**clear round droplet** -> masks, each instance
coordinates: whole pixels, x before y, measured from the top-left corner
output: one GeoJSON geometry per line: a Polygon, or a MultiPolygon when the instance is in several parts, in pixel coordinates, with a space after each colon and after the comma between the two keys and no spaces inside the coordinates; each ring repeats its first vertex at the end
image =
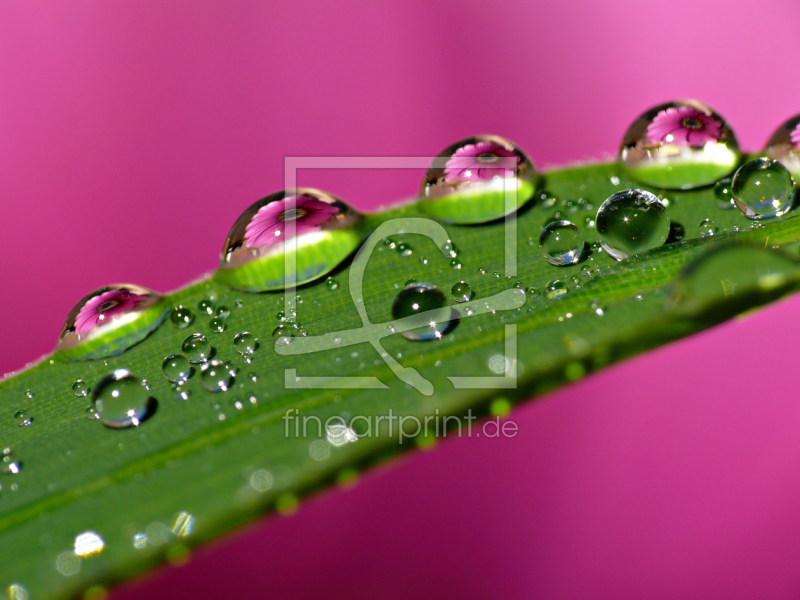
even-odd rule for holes
{"type": "Polygon", "coordinates": [[[549,299],[558,299],[566,296],[569,291],[569,288],[566,282],[556,279],[557,280],[550,281],[545,288],[545,296],[549,299]]]}
{"type": "Polygon", "coordinates": [[[539,246],[545,259],[551,264],[557,266],[566,266],[574,264],[580,261],[583,252],[585,241],[577,226],[567,220],[559,220],[548,223],[541,232],[539,239],[539,246]]]}
{"type": "Polygon", "coordinates": [[[227,363],[216,360],[211,360],[202,367],[201,377],[201,381],[206,390],[210,392],[223,392],[228,390],[234,383],[234,371],[227,363]]]}
{"type": "Polygon", "coordinates": [[[731,173],[740,159],[741,153],[735,135],[725,120],[708,106],[693,100],[682,100],[659,105],[645,112],[635,120],[624,135],[619,152],[619,160],[632,178],[647,184],[666,189],[688,189],[710,184],[731,173]]]}
{"type": "Polygon", "coordinates": [[[300,323],[287,321],[288,322],[282,323],[275,327],[272,333],[274,337],[281,338],[301,337],[305,337],[307,334],[300,323]]]}
{"type": "Polygon", "coordinates": [[[94,406],[97,416],[104,425],[113,428],[125,428],[139,425],[147,416],[150,406],[149,393],[142,384],[141,380],[125,369],[119,369],[101,379],[93,390],[93,398],[94,406]]]}
{"type": "Polygon", "coordinates": [[[209,330],[213,333],[223,333],[226,328],[226,324],[224,320],[219,317],[214,317],[209,322],[209,330]]]}
{"type": "Polygon", "coordinates": [[[264,291],[284,289],[287,285],[286,252],[290,252],[294,259],[294,271],[288,274],[298,286],[324,276],[340,264],[360,245],[364,232],[360,230],[361,214],[338,198],[328,193],[313,188],[299,188],[273,193],[250,206],[234,224],[225,242],[215,279],[233,287],[250,291],[264,291]]]}
{"type": "Polygon", "coordinates": [[[194,320],[194,313],[190,308],[181,305],[174,308],[171,313],[170,320],[172,324],[180,329],[184,329],[190,326],[194,320]]]}
{"type": "Polygon", "coordinates": [[[203,299],[198,302],[198,308],[200,312],[210,315],[214,314],[215,310],[215,304],[209,299],[203,299]]]}
{"type": "Polygon", "coordinates": [[[467,282],[461,281],[453,285],[451,292],[454,298],[458,302],[467,302],[473,299],[475,295],[474,292],[467,282]]]}
{"type": "Polygon", "coordinates": [[[479,223],[494,220],[515,211],[534,195],[537,174],[528,156],[512,142],[499,136],[481,135],[459,141],[445,149],[434,161],[423,178],[421,194],[430,200],[421,204],[421,208],[430,215],[442,221],[456,223],[479,223]]]}
{"type": "Polygon", "coordinates": [[[25,410],[19,410],[15,412],[14,417],[15,423],[20,427],[24,427],[32,424],[34,418],[25,410]]]}
{"type": "Polygon", "coordinates": [[[121,284],[104,287],[94,291],[77,303],[68,316],[62,329],[56,350],[63,359],[70,360],[78,359],[85,360],[99,359],[119,354],[144,339],[160,325],[168,310],[160,295],[146,288],[130,284],[121,284]]]}
{"type": "Polygon", "coordinates": [[[404,288],[397,296],[392,306],[392,318],[397,320],[430,311],[434,311],[426,317],[426,325],[406,331],[401,332],[402,337],[414,341],[426,341],[441,338],[451,327],[453,315],[453,309],[448,306],[446,297],[439,289],[430,284],[420,283],[404,288]]]}
{"type": "Polygon", "coordinates": [[[197,364],[205,362],[211,355],[213,349],[206,336],[200,333],[195,333],[187,337],[182,344],[182,349],[183,353],[190,363],[197,364]]]}
{"type": "Polygon", "coordinates": [[[226,319],[230,316],[231,312],[231,311],[228,307],[223,305],[224,306],[219,306],[215,312],[215,313],[217,317],[222,319],[226,319]]]}
{"type": "Polygon", "coordinates": [[[778,161],[782,164],[789,170],[793,177],[800,177],[800,114],[792,117],[780,125],[770,138],[766,145],[764,152],[768,158],[778,161]]]}
{"type": "Polygon", "coordinates": [[[731,191],[732,177],[725,177],[717,182],[714,187],[714,195],[720,208],[725,209],[731,209],[735,207],[733,197],[731,191]]]}
{"type": "Polygon", "coordinates": [[[719,233],[719,229],[713,221],[709,219],[704,219],[699,226],[699,232],[702,237],[710,237],[719,233]]]}
{"type": "Polygon", "coordinates": [[[758,158],[747,163],[738,169],[734,175],[731,188],[735,204],[749,219],[761,219],[782,216],[790,209],[794,198],[794,183],[790,172],[784,165],[777,161],[765,158],[758,158]]]}
{"type": "Polygon", "coordinates": [[[326,285],[327,289],[332,291],[333,290],[337,289],[339,286],[338,281],[332,277],[328,277],[326,280],[326,285]]]}
{"type": "Polygon", "coordinates": [[[173,354],[166,357],[162,363],[162,371],[166,379],[171,382],[181,384],[187,381],[192,376],[192,368],[189,362],[185,356],[178,354],[173,354]]]}
{"type": "Polygon", "coordinates": [[[87,396],[90,390],[90,386],[82,379],[78,379],[73,383],[72,390],[75,397],[83,397],[87,396]]]}
{"type": "Polygon", "coordinates": [[[659,247],[665,243],[670,231],[670,222],[665,206],[654,194],[640,189],[630,189],[613,194],[599,208],[596,217],[596,230],[603,249],[616,260],[622,260],[629,256],[659,247]]]}
{"type": "Polygon", "coordinates": [[[257,341],[253,334],[246,332],[236,333],[233,340],[234,349],[240,354],[244,356],[254,354],[257,348],[257,341]]]}

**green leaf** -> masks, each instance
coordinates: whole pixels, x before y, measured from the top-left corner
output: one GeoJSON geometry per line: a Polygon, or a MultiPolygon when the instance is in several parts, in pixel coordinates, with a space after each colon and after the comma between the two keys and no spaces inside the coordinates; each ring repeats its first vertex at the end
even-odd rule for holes
{"type": "Polygon", "coordinates": [[[359,471],[405,450],[435,443],[445,429],[444,416],[468,417],[447,422],[448,436],[466,435],[472,416],[505,415],[512,405],[613,362],[700,330],[800,287],[797,263],[800,221],[790,214],[756,227],[737,210],[720,209],[711,189],[663,192],[673,224],[681,224],[686,238],[619,263],[596,249],[579,265],[556,268],[542,259],[537,242],[542,226],[557,214],[579,226],[588,241],[596,239],[591,224],[598,205],[613,192],[638,185],[625,180],[617,165],[609,162],[545,173],[543,191],[514,218],[480,225],[437,225],[427,221],[424,207],[414,202],[365,218],[365,231],[396,231],[398,222],[435,237],[448,236],[459,250],[455,260],[428,237],[410,233],[390,235],[396,246],[403,241],[405,254],[372,237],[373,253],[347,262],[332,273],[336,286],[321,280],[298,289],[297,316],[309,336],[276,346],[272,333],[285,302],[282,292],[255,294],[228,289],[219,280],[205,279],[164,298],[165,303],[193,307],[194,325],[181,330],[167,320],[148,337],[120,355],[92,361],[64,362],[55,356],[0,383],[2,445],[12,449],[3,466],[18,465],[19,473],[0,476],[0,589],[12,595],[11,584],[23,586],[34,599],[72,597],[136,573],[164,560],[183,560],[188,549],[272,510],[294,511],[301,496],[325,486],[352,481],[359,471]],[[124,368],[147,380],[158,408],[140,427],[114,431],[87,417],[88,398],[74,396],[71,386],[80,377],[92,386],[111,371],[124,368]],[[435,285],[449,297],[452,285],[464,279],[477,295],[469,305],[451,302],[461,317],[441,340],[409,341],[398,332],[420,324],[403,320],[390,329],[392,300],[410,279],[435,285]],[[197,372],[184,387],[191,395],[183,401],[160,371],[164,357],[180,351],[182,340],[195,331],[207,334],[220,358],[239,368],[233,387],[223,394],[206,391],[197,372]],[[197,306],[204,298],[232,309],[224,333],[213,333],[197,306]],[[249,365],[233,350],[234,335],[248,330],[261,341],[249,365]],[[354,301],[350,289],[352,264],[363,264],[363,303],[354,301]],[[570,290],[562,299],[548,299],[543,292],[554,278],[563,281],[570,290]],[[505,244],[508,231],[517,236],[516,274],[504,272],[515,263],[505,244]],[[699,239],[700,223],[711,217],[721,234],[699,239]],[[325,388],[340,376],[358,377],[345,389],[325,388]],[[32,424],[19,427],[13,415],[23,409],[32,424]],[[541,292],[522,296],[516,286],[541,292]],[[428,416],[428,431],[415,427],[428,416]]]}

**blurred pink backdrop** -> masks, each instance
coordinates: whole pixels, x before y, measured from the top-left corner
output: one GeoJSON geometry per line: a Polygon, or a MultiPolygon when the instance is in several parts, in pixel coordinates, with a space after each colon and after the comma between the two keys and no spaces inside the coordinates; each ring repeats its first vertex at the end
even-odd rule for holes
{"type": "MultiPolygon", "coordinates": [[[[111,282],[133,282],[166,292],[213,268],[229,225],[247,205],[281,186],[286,155],[426,155],[472,133],[498,133],[519,142],[539,168],[613,154],[625,126],[647,106],[676,97],[697,97],[727,116],[745,149],[759,149],[777,124],[800,110],[798,3],[737,2],[615,2],[264,3],[260,2],[56,3],[3,2],[0,8],[0,279],[4,287],[0,371],[13,370],[51,350],[66,312],[88,291],[111,282]]],[[[520,433],[514,440],[455,440],[366,477],[356,489],[311,499],[295,517],[268,519],[196,553],[187,566],[165,568],[111,594],[118,600],[140,597],[333,598],[590,598],[790,598],[800,596],[800,409],[794,375],[800,301],[796,296],[756,314],[624,363],[515,411],[520,433]]],[[[365,210],[415,194],[422,173],[318,171],[301,176],[301,183],[328,189],[365,210]]]]}

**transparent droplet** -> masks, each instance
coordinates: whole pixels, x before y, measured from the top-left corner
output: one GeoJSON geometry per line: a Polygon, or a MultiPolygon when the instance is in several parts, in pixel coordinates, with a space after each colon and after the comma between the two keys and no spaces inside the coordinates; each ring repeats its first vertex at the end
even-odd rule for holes
{"type": "Polygon", "coordinates": [[[87,396],[90,390],[90,386],[82,379],[78,379],[73,383],[72,390],[75,397],[83,397],[87,396]]]}
{"type": "Polygon", "coordinates": [[[211,392],[223,392],[228,390],[234,383],[234,379],[233,370],[230,365],[224,362],[216,360],[211,360],[202,367],[201,380],[204,387],[211,392]]]}
{"type": "Polygon", "coordinates": [[[455,244],[452,240],[448,240],[442,247],[443,254],[452,258],[456,258],[459,254],[459,250],[455,244]]]}
{"type": "Polygon", "coordinates": [[[215,304],[209,299],[203,299],[198,302],[198,308],[200,312],[210,315],[214,314],[215,310],[215,304]]]}
{"type": "Polygon", "coordinates": [[[596,217],[596,230],[603,249],[616,260],[622,260],[632,255],[656,248],[664,244],[670,232],[670,221],[665,208],[661,201],[652,193],[638,189],[630,189],[613,194],[599,208],[596,217]]]}
{"type": "Polygon", "coordinates": [[[216,317],[209,320],[209,330],[213,333],[223,333],[226,328],[226,323],[222,318],[216,317]]]}
{"type": "Polygon", "coordinates": [[[565,281],[559,280],[554,280],[549,282],[545,288],[545,294],[548,299],[558,299],[563,297],[567,294],[569,290],[568,286],[565,281]]]}
{"type": "Polygon", "coordinates": [[[529,287],[526,293],[528,298],[535,298],[539,296],[540,294],[539,290],[535,287],[529,287]]]}
{"type": "Polygon", "coordinates": [[[446,148],[432,164],[423,180],[421,194],[429,199],[420,207],[432,216],[445,222],[460,223],[480,223],[497,219],[516,210],[529,200],[534,194],[537,175],[532,163],[524,152],[507,139],[492,135],[482,135],[460,141],[446,148]]]}
{"type": "Polygon", "coordinates": [[[723,118],[706,105],[692,100],[683,100],[658,105],[639,116],[628,129],[623,138],[619,153],[619,159],[633,179],[658,187],[670,189],[688,189],[712,183],[729,174],[734,170],[741,156],[738,143],[731,129],[723,118]]]}
{"type": "Polygon", "coordinates": [[[204,363],[211,356],[213,349],[206,336],[200,333],[195,333],[187,337],[182,344],[182,350],[188,361],[194,364],[204,363]]]}
{"type": "Polygon", "coordinates": [[[300,188],[292,191],[282,191],[263,198],[248,208],[234,224],[225,242],[216,279],[230,286],[251,291],[265,291],[283,289],[287,283],[287,275],[298,285],[320,278],[335,268],[360,245],[364,232],[360,230],[361,214],[331,194],[311,188],[300,188]],[[294,271],[287,274],[285,270],[287,261],[286,252],[294,259],[294,271]]]}
{"type": "Polygon", "coordinates": [[[583,252],[585,241],[578,228],[571,222],[564,220],[559,220],[547,224],[542,231],[539,238],[539,246],[545,259],[550,263],[556,266],[567,266],[577,263],[581,258],[583,252]]]}
{"type": "Polygon", "coordinates": [[[307,334],[300,323],[292,322],[287,322],[279,324],[272,332],[274,337],[283,338],[290,337],[305,337],[307,334]]]}
{"type": "Polygon", "coordinates": [[[338,281],[332,277],[328,277],[326,280],[326,285],[327,289],[332,290],[336,290],[339,286],[338,281]]]}
{"type": "Polygon", "coordinates": [[[735,206],[731,191],[732,179],[731,177],[725,177],[717,182],[714,187],[714,195],[720,208],[725,209],[731,209],[735,206]]]}
{"type": "Polygon", "coordinates": [[[800,177],[800,115],[795,115],[780,125],[770,138],[766,145],[764,152],[768,158],[775,160],[781,163],[789,170],[793,177],[800,177]]]}
{"type": "Polygon", "coordinates": [[[257,347],[257,342],[255,336],[248,332],[243,332],[235,334],[233,342],[234,348],[240,355],[253,355],[257,347]]]}
{"type": "Polygon", "coordinates": [[[456,270],[460,270],[462,267],[462,263],[456,258],[452,258],[449,263],[451,268],[455,269],[456,270]]]}
{"type": "Polygon", "coordinates": [[[194,313],[190,308],[181,305],[174,308],[171,313],[170,320],[172,324],[180,329],[184,329],[190,326],[194,320],[194,313]]]}
{"type": "Polygon", "coordinates": [[[166,357],[162,364],[162,371],[166,379],[174,383],[182,384],[188,380],[192,374],[192,368],[185,356],[178,354],[173,354],[166,357]]]}
{"type": "Polygon", "coordinates": [[[215,313],[217,317],[222,319],[226,319],[230,316],[231,312],[231,310],[226,306],[219,306],[216,311],[215,313]]]}
{"type": "Polygon", "coordinates": [[[704,219],[699,226],[699,231],[701,236],[705,237],[709,237],[715,235],[719,233],[719,229],[713,221],[709,219],[704,219]]]}
{"type": "Polygon", "coordinates": [[[148,289],[134,285],[127,284],[109,286],[96,290],[82,299],[69,314],[62,329],[56,350],[63,359],[70,360],[78,359],[85,360],[99,359],[119,354],[144,339],[160,325],[168,310],[160,295],[148,289]]]}
{"type": "Polygon", "coordinates": [[[399,242],[396,246],[396,251],[402,256],[409,256],[413,254],[413,247],[406,242],[399,242]]]}
{"type": "Polygon", "coordinates": [[[453,309],[448,306],[446,298],[442,292],[433,285],[422,283],[404,288],[397,296],[392,306],[392,318],[398,320],[429,311],[434,311],[432,315],[427,317],[427,324],[421,327],[402,332],[401,335],[407,339],[415,341],[425,341],[441,338],[451,325],[453,309]]]}
{"type": "Polygon", "coordinates": [[[474,291],[471,288],[468,283],[464,281],[461,281],[453,285],[451,291],[454,298],[457,302],[467,302],[473,299],[475,295],[474,291]]]}
{"type": "Polygon", "coordinates": [[[139,425],[148,414],[150,406],[150,400],[148,392],[142,384],[141,380],[125,369],[118,369],[101,379],[95,387],[93,393],[94,407],[101,422],[105,425],[112,428],[124,428],[139,425]]]}
{"type": "Polygon", "coordinates": [[[24,427],[33,423],[33,419],[26,410],[17,410],[14,415],[15,423],[20,427],[24,427]]]}
{"type": "Polygon", "coordinates": [[[777,161],[765,158],[758,158],[747,163],[738,169],[734,175],[731,190],[736,206],[750,219],[760,219],[781,216],[790,209],[794,198],[794,184],[791,174],[785,166],[777,161]]]}

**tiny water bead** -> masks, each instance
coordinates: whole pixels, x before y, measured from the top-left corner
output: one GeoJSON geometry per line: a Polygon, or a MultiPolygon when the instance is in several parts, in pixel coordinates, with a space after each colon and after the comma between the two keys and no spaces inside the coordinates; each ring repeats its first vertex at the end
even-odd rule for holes
{"type": "Polygon", "coordinates": [[[257,341],[253,334],[246,332],[236,333],[233,340],[234,349],[240,354],[244,356],[254,354],[257,347],[257,341]]]}
{"type": "Polygon", "coordinates": [[[760,219],[781,216],[790,209],[794,198],[794,183],[790,172],[784,165],[777,161],[766,158],[758,158],[747,163],[738,169],[734,175],[731,188],[732,195],[736,205],[749,219],[760,219]]]}
{"type": "Polygon", "coordinates": [[[192,376],[192,368],[189,362],[185,356],[178,354],[173,354],[166,357],[162,364],[162,371],[166,379],[171,382],[181,384],[187,381],[192,376]]]}
{"type": "Polygon", "coordinates": [[[392,306],[392,317],[396,320],[431,311],[433,312],[426,317],[427,325],[402,332],[401,335],[407,339],[414,341],[427,341],[440,338],[450,329],[453,322],[453,309],[447,305],[447,300],[444,294],[432,284],[418,283],[405,288],[398,294],[392,306]]]}
{"type": "Polygon", "coordinates": [[[704,219],[699,226],[699,232],[702,237],[708,237],[713,236],[719,233],[719,229],[713,221],[709,219],[704,219]]]}
{"type": "Polygon", "coordinates": [[[545,289],[545,296],[549,299],[558,299],[566,296],[569,291],[569,288],[566,282],[557,279],[548,283],[545,289]]]}
{"type": "Polygon", "coordinates": [[[198,308],[200,311],[209,315],[214,314],[215,308],[214,302],[208,299],[203,299],[198,302],[198,308]]]}
{"type": "Polygon", "coordinates": [[[567,220],[559,220],[548,223],[541,232],[539,239],[539,246],[545,259],[551,264],[557,266],[567,266],[579,262],[583,253],[585,241],[577,226],[567,220]]]}
{"type": "Polygon", "coordinates": [[[339,286],[338,281],[332,277],[328,277],[326,280],[326,285],[327,289],[332,291],[333,290],[337,289],[339,286]]]}
{"type": "Polygon", "coordinates": [[[184,329],[190,326],[194,320],[194,312],[189,308],[181,305],[174,308],[171,313],[170,320],[173,325],[180,329],[184,329]]]}
{"type": "Polygon", "coordinates": [[[226,306],[219,306],[215,312],[215,313],[217,317],[222,319],[226,319],[230,316],[231,312],[231,310],[226,306]]]}
{"type": "Polygon", "coordinates": [[[144,339],[158,327],[169,310],[159,294],[143,287],[129,284],[117,284],[98,289],[83,298],[70,312],[62,329],[56,350],[61,358],[67,360],[93,360],[119,354],[144,339]]]}
{"type": "Polygon", "coordinates": [[[768,158],[776,160],[784,165],[791,173],[795,178],[800,177],[800,115],[795,115],[780,125],[770,138],[766,145],[764,152],[768,158]]]}
{"type": "Polygon", "coordinates": [[[599,208],[596,217],[596,230],[603,249],[616,260],[622,260],[632,255],[656,248],[664,244],[670,232],[670,221],[663,203],[652,193],[638,189],[630,189],[613,194],[599,208]]]}
{"type": "Polygon", "coordinates": [[[206,336],[200,333],[193,333],[182,342],[182,351],[190,363],[197,364],[205,362],[211,356],[213,349],[209,341],[206,336]]]}
{"type": "Polygon", "coordinates": [[[715,184],[713,192],[719,207],[723,209],[731,209],[735,207],[733,197],[731,191],[732,179],[731,177],[727,177],[720,180],[715,184]]]}
{"type": "Polygon", "coordinates": [[[222,392],[226,391],[233,385],[235,378],[234,371],[228,363],[216,360],[211,360],[203,366],[201,376],[202,383],[206,390],[213,392],[222,392]]]}
{"type": "Polygon", "coordinates": [[[421,194],[429,199],[420,205],[423,210],[433,217],[446,222],[457,223],[481,223],[497,219],[518,209],[534,195],[537,175],[532,163],[525,153],[509,140],[493,135],[481,135],[462,140],[446,148],[433,162],[423,178],[421,194]]]}
{"type": "Polygon", "coordinates": [[[20,427],[24,427],[32,424],[33,419],[26,410],[19,410],[15,412],[14,417],[15,423],[20,427]]]}
{"type": "Polygon", "coordinates": [[[226,328],[226,324],[224,320],[219,317],[214,317],[209,322],[209,328],[212,333],[223,333],[226,328]]]}
{"type": "Polygon", "coordinates": [[[358,248],[365,232],[361,230],[362,215],[334,195],[311,188],[300,188],[273,193],[250,206],[234,224],[225,242],[215,279],[232,287],[256,292],[284,289],[289,277],[298,285],[312,281],[329,273],[358,248]],[[287,262],[294,267],[292,271],[286,272],[287,262]]]}
{"type": "Polygon", "coordinates": [[[113,428],[125,428],[139,425],[146,417],[150,411],[150,399],[148,391],[142,384],[141,380],[125,369],[118,369],[101,379],[95,387],[93,393],[94,407],[98,418],[105,426],[113,428]]]}
{"type": "Polygon", "coordinates": [[[739,162],[741,154],[737,141],[730,127],[722,117],[706,105],[692,100],[681,100],[658,105],[639,116],[628,129],[623,138],[620,148],[618,158],[631,177],[644,183],[667,189],[688,189],[710,184],[731,173],[739,162]]]}
{"type": "Polygon", "coordinates": [[[461,281],[453,285],[451,291],[454,298],[457,302],[467,302],[473,299],[475,295],[474,291],[466,281],[461,281]]]}
{"type": "Polygon", "coordinates": [[[78,379],[73,383],[72,390],[75,397],[83,397],[87,396],[90,390],[90,386],[82,379],[78,379]]]}

